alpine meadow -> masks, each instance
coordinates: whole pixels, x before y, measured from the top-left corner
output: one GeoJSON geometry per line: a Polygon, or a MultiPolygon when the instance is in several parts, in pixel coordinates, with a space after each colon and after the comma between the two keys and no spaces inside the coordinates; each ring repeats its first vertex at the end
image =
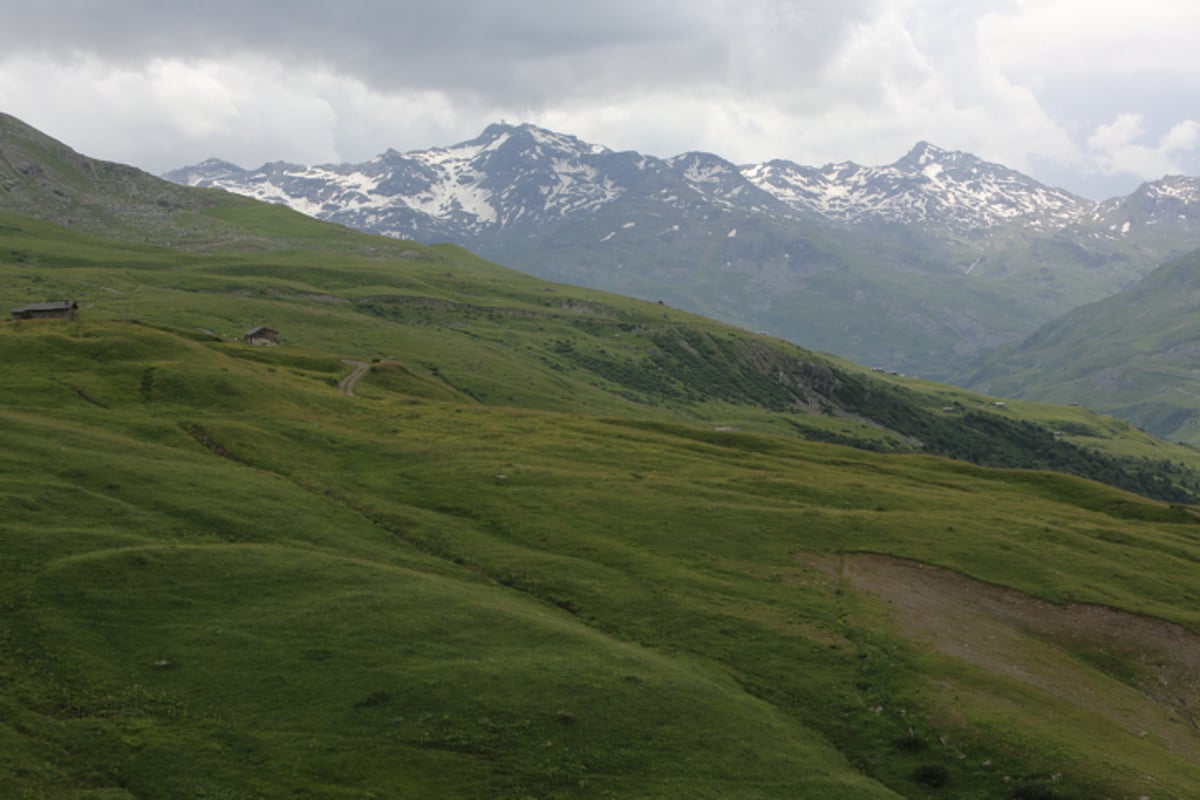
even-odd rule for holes
{"type": "Polygon", "coordinates": [[[370,235],[222,191],[176,185],[131,168],[85,157],[11,117],[0,117],[0,297],[12,310],[57,300],[77,303],[73,318],[6,320],[0,333],[0,794],[7,798],[98,800],[333,798],[929,798],[1059,800],[1200,798],[1200,453],[1084,407],[1004,399],[869,368],[661,304],[548,281],[487,262],[463,249],[370,235]],[[265,326],[279,344],[256,347],[242,337],[265,326]]]}

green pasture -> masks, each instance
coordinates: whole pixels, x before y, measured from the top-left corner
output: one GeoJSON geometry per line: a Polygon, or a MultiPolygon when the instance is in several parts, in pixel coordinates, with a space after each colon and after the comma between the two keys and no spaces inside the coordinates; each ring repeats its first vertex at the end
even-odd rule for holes
{"type": "Polygon", "coordinates": [[[487,264],[457,249],[375,239],[269,207],[212,197],[188,210],[205,224],[117,242],[7,213],[0,215],[0,308],[69,297],[82,307],[78,321],[0,322],[0,786],[13,798],[371,798],[414,797],[878,798],[1198,797],[1200,766],[1166,742],[1191,721],[1154,699],[1155,668],[1118,649],[1014,631],[1011,670],[989,671],[913,639],[887,602],[848,584],[837,564],[865,552],[931,565],[1057,604],[1090,603],[1169,621],[1200,634],[1200,525],[1186,499],[1197,489],[1195,453],[1079,407],[1015,403],[870,370],[658,305],[550,283],[487,264]],[[1084,703],[1022,678],[1022,670],[1049,670],[1101,702],[1084,703]],[[280,347],[248,347],[240,336],[260,324],[279,330],[280,347]],[[350,359],[371,365],[350,397],[337,391],[350,359]]]}
{"type": "MultiPolygon", "coordinates": [[[[1187,797],[1200,786],[1196,764],[1047,693],[916,648],[892,629],[885,607],[804,563],[807,555],[875,552],[922,561],[1057,602],[1100,603],[1197,627],[1198,524],[1191,513],[1075,478],[1035,471],[996,471],[922,455],[891,455],[673,420],[488,405],[450,391],[426,369],[381,361],[346,398],[334,386],[347,369],[335,355],[298,347],[256,349],[197,333],[122,322],[53,322],[0,327],[0,349],[8,377],[0,391],[0,486],[3,552],[3,779],[17,797],[1002,797],[1023,785],[1074,798],[1145,790],[1144,774],[1157,775],[1156,796],[1187,797]]],[[[1118,698],[1141,678],[1050,642],[1058,667],[1118,698]]]]}

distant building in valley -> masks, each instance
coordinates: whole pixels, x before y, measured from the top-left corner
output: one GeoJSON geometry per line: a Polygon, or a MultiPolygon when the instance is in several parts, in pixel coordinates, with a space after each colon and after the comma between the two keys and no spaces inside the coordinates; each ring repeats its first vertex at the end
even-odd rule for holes
{"type": "Polygon", "coordinates": [[[77,315],[79,308],[75,301],[66,300],[27,304],[25,306],[11,309],[12,320],[61,319],[74,319],[77,315]]]}
{"type": "Polygon", "coordinates": [[[265,326],[260,326],[246,332],[243,337],[244,343],[252,345],[277,345],[279,341],[278,331],[273,328],[265,326]]]}

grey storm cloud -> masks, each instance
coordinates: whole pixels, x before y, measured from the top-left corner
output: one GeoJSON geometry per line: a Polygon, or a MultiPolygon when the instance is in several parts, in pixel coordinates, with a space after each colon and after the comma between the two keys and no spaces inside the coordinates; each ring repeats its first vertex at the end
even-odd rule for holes
{"type": "Polygon", "coordinates": [[[790,159],[803,163],[891,161],[921,139],[979,155],[1100,198],[1170,172],[1200,173],[1199,21],[1190,0],[1131,5],[1124,0],[641,0],[43,0],[0,2],[0,107],[96,155],[161,171],[213,155],[251,165],[266,160],[363,160],[389,147],[405,150],[463,141],[498,119],[534,122],[604,145],[667,156],[702,148],[736,160],[790,159]]]}
{"type": "Polygon", "coordinates": [[[158,57],[218,58],[251,52],[291,64],[320,65],[380,90],[413,89],[480,95],[511,106],[536,108],[552,97],[618,93],[649,84],[666,91],[735,83],[759,90],[783,89],[819,67],[876,4],[870,0],[826,0],[798,3],[770,0],[612,0],[583,3],[542,0],[502,3],[491,0],[441,0],[437,2],[385,2],[381,0],[290,0],[286,2],[139,0],[41,0],[8,10],[0,36],[0,45],[7,54],[26,53],[53,58],[89,54],[110,63],[131,65],[158,57]]]}

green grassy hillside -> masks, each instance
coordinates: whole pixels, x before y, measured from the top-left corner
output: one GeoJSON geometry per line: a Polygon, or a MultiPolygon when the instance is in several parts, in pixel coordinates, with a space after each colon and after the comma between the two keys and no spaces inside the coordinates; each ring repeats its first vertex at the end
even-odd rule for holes
{"type": "Polygon", "coordinates": [[[1198,527],[1192,512],[1047,471],[998,471],[917,453],[927,447],[983,447],[985,459],[1074,452],[1047,432],[1075,420],[1074,439],[1102,443],[1122,470],[1184,455],[1079,409],[992,405],[986,397],[869,372],[661,307],[544,283],[490,266],[452,248],[404,248],[391,258],[299,249],[205,254],[98,239],[9,215],[0,229],[4,302],[74,296],[84,309],[81,320],[0,324],[0,495],[2,503],[0,782],[16,797],[134,798],[415,797],[1194,797],[1200,786],[1191,719],[1199,701],[1174,650],[1196,630],[1198,527]],[[1011,603],[1094,604],[1178,625],[1148,642],[989,617],[989,634],[1011,644],[1000,656],[971,660],[914,622],[972,606],[956,597],[910,612],[888,588],[906,563],[936,565],[968,582],[970,597],[1006,590],[1011,603]],[[285,344],[256,349],[235,340],[257,323],[277,326],[285,344]],[[350,397],[337,391],[350,358],[372,364],[350,397]],[[889,555],[886,577],[863,571],[867,553],[889,555]]]}
{"type": "Polygon", "coordinates": [[[1160,437],[1195,444],[1200,443],[1200,405],[1195,370],[1196,344],[1200,329],[1195,311],[1200,302],[1200,252],[1195,252],[1164,266],[1128,290],[1098,303],[1081,308],[1044,327],[1020,345],[993,353],[976,371],[964,378],[965,382],[986,391],[1060,403],[1077,402],[1125,418],[1160,437]]]}
{"type": "MultiPolygon", "coordinates": [[[[506,407],[427,396],[426,384],[381,361],[347,398],[332,385],[347,370],[333,358],[295,347],[257,349],[125,321],[0,325],[0,348],[8,377],[0,390],[0,488],[4,561],[0,779],[16,797],[821,797],[1190,797],[1200,790],[1200,764],[1173,743],[1195,743],[1188,707],[1156,698],[1159,664],[1142,662],[1119,638],[1088,641],[1012,628],[1014,667],[996,671],[925,644],[868,581],[853,578],[851,553],[878,553],[935,565],[1053,603],[1095,603],[1196,628],[1198,524],[1194,514],[1053,473],[988,470],[932,457],[877,454],[772,435],[714,432],[708,427],[506,407]],[[1092,697],[1088,702],[1031,681],[1046,661],[1092,697]]],[[[1169,694],[1189,698],[1194,688],[1181,680],[1169,694]]]]}
{"type": "Polygon", "coordinates": [[[1195,670],[1200,661],[1200,522],[1186,501],[1196,490],[1195,455],[1078,408],[1012,403],[864,369],[665,307],[548,283],[485,263],[460,250],[375,239],[239,200],[196,208],[200,227],[127,226],[120,241],[10,212],[0,213],[0,309],[45,299],[76,298],[81,319],[0,324],[0,787],[12,798],[754,798],[1190,798],[1200,795],[1195,670]],[[280,331],[280,347],[242,345],[241,333],[264,323],[280,331]],[[352,389],[338,389],[356,361],[370,366],[352,389]],[[225,238],[203,242],[193,232],[212,223],[225,238]],[[1064,473],[1096,477],[1172,504],[1064,473]]]}

